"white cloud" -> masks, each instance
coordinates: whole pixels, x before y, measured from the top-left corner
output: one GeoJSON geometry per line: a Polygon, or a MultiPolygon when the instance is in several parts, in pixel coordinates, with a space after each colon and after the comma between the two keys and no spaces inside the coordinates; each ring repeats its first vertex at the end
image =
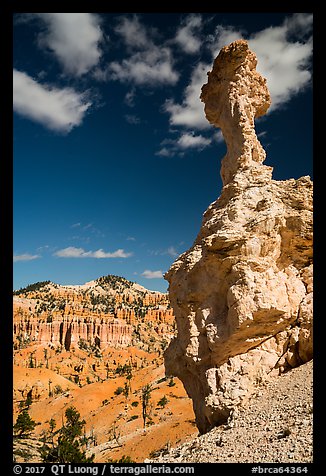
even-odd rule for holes
{"type": "Polygon", "coordinates": [[[213,135],[213,139],[218,143],[223,143],[224,141],[224,139],[222,131],[220,129],[216,131],[213,135]]]}
{"type": "Polygon", "coordinates": [[[154,271],[148,270],[146,270],[140,275],[147,279],[158,279],[163,278],[163,274],[161,270],[154,271]]]}
{"type": "Polygon", "coordinates": [[[28,118],[40,123],[44,126],[55,131],[68,132],[74,127],[81,124],[87,110],[92,104],[86,100],[86,94],[78,93],[71,88],[66,88],[60,89],[44,84],[39,83],[25,73],[14,69],[13,72],[13,107],[16,112],[28,118]]]}
{"type": "Polygon", "coordinates": [[[13,260],[14,262],[25,261],[29,261],[37,259],[41,257],[40,255],[33,255],[26,253],[25,254],[15,255],[13,256],[13,260]]]}
{"type": "Polygon", "coordinates": [[[260,137],[258,138],[265,136],[267,133],[267,131],[262,131],[256,135],[258,136],[256,137],[260,137]]]}
{"type": "Polygon", "coordinates": [[[189,14],[182,23],[182,26],[178,30],[175,39],[175,41],[185,53],[192,54],[197,53],[200,49],[202,43],[199,37],[198,38],[202,25],[202,17],[197,14],[189,14]]]}
{"type": "Polygon", "coordinates": [[[196,135],[192,132],[184,132],[186,133],[181,133],[178,139],[166,139],[161,142],[162,147],[155,155],[166,157],[170,157],[176,155],[183,155],[184,151],[188,149],[193,149],[202,150],[211,144],[212,140],[201,135],[196,135]]]}
{"type": "Polygon", "coordinates": [[[179,76],[177,72],[173,70],[173,61],[171,52],[169,48],[165,47],[160,48],[153,45],[145,50],[136,53],[132,55],[127,59],[124,59],[120,62],[111,62],[107,70],[108,76],[111,79],[123,82],[133,82],[137,85],[143,85],[160,86],[164,84],[170,84],[174,85],[178,80],[179,76]]]}
{"type": "Polygon", "coordinates": [[[137,116],[133,114],[126,114],[124,117],[128,123],[133,125],[137,125],[141,123],[141,119],[137,116]]]}
{"type": "Polygon", "coordinates": [[[177,154],[176,153],[176,152],[169,148],[165,146],[160,149],[160,150],[155,153],[155,155],[163,157],[171,157],[177,154]]]}
{"type": "Polygon", "coordinates": [[[179,254],[174,246],[169,246],[166,252],[166,254],[167,254],[172,257],[175,257],[179,255],[179,254]]]}
{"type": "Polygon", "coordinates": [[[135,14],[131,19],[126,17],[120,17],[118,25],[115,28],[116,33],[118,33],[124,41],[125,45],[133,49],[142,48],[146,48],[149,42],[151,41],[144,26],[140,22],[138,17],[135,14]]]}
{"type": "Polygon", "coordinates": [[[130,107],[134,107],[135,105],[135,90],[134,88],[132,89],[126,93],[124,100],[125,104],[130,107]]]}
{"type": "Polygon", "coordinates": [[[217,25],[214,34],[208,36],[208,47],[211,52],[212,56],[212,61],[217,56],[221,48],[228,45],[232,42],[239,39],[244,38],[244,32],[241,30],[237,30],[232,26],[217,25]]]}
{"type": "Polygon", "coordinates": [[[83,226],[83,230],[87,230],[91,228],[93,228],[93,224],[91,223],[89,223],[83,226]]]}
{"type": "Polygon", "coordinates": [[[257,54],[258,60],[257,70],[267,79],[267,84],[271,94],[272,102],[270,112],[278,108],[287,102],[296,94],[303,90],[309,83],[311,79],[310,64],[313,49],[312,36],[305,40],[301,36],[310,33],[313,19],[311,14],[296,14],[284,21],[282,25],[278,27],[271,27],[264,30],[253,35],[249,38],[249,47],[257,54]],[[299,38],[302,41],[293,41],[293,37],[299,38]]]}
{"type": "Polygon", "coordinates": [[[118,25],[115,30],[122,38],[129,50],[129,57],[125,58],[121,61],[114,61],[109,64],[106,70],[106,75],[108,79],[117,80],[124,82],[129,82],[140,85],[162,86],[160,85],[170,84],[174,85],[179,79],[179,75],[173,68],[173,59],[171,51],[169,47],[163,45],[157,46],[154,42],[149,30],[146,30],[145,26],[141,24],[137,16],[130,18],[122,17],[118,25]]]}
{"type": "Polygon", "coordinates": [[[190,81],[184,91],[183,99],[181,103],[177,103],[172,99],[166,100],[163,108],[170,116],[169,121],[171,125],[185,127],[200,130],[209,129],[211,126],[205,117],[204,108],[204,104],[200,101],[201,88],[207,81],[207,73],[211,70],[213,61],[217,55],[221,47],[241,37],[241,33],[237,32],[231,27],[223,27],[219,24],[215,30],[215,34],[208,36],[206,45],[212,54],[212,63],[199,62],[194,68],[191,75],[190,81]]]}
{"type": "Polygon", "coordinates": [[[289,17],[279,26],[270,27],[248,36],[242,30],[236,30],[231,26],[216,26],[215,35],[209,38],[211,51],[214,59],[222,47],[237,39],[244,38],[248,40],[249,46],[256,54],[258,59],[257,70],[267,79],[267,83],[272,99],[272,104],[268,112],[275,110],[287,102],[296,94],[305,88],[311,79],[310,64],[313,47],[311,33],[313,22],[313,15],[306,13],[297,13],[289,17]]]}
{"type": "Polygon", "coordinates": [[[182,149],[193,148],[202,149],[206,147],[211,144],[211,139],[206,138],[201,135],[197,135],[197,136],[191,133],[183,133],[177,141],[176,143],[177,147],[182,149]]]}
{"type": "Polygon", "coordinates": [[[49,48],[55,55],[66,73],[75,76],[81,76],[98,64],[101,56],[101,52],[99,44],[103,36],[100,26],[100,19],[97,15],[90,13],[38,13],[32,14],[40,18],[45,22],[47,29],[39,35],[39,45],[49,48]]]}
{"type": "Polygon", "coordinates": [[[210,64],[201,62],[193,69],[189,84],[186,88],[181,103],[176,103],[173,99],[169,99],[165,102],[164,109],[170,116],[170,124],[200,130],[207,129],[211,127],[205,117],[203,104],[200,100],[201,88],[207,81],[207,72],[211,70],[213,61],[222,47],[237,39],[244,38],[248,39],[250,48],[256,53],[258,60],[257,70],[266,78],[272,99],[272,105],[268,112],[275,110],[290,100],[292,96],[303,90],[309,83],[311,79],[310,64],[312,53],[312,40],[311,33],[313,18],[312,14],[304,13],[298,13],[287,18],[280,26],[267,28],[248,37],[243,31],[237,30],[232,26],[217,25],[214,34],[208,37],[206,44],[213,57],[210,64]]]}
{"type": "Polygon", "coordinates": [[[106,252],[101,249],[94,251],[86,251],[82,248],[68,247],[57,251],[53,255],[63,258],[95,258],[99,259],[106,258],[126,258],[131,257],[132,253],[125,252],[123,249],[119,249],[114,252],[106,252]]]}
{"type": "Polygon", "coordinates": [[[184,92],[184,97],[182,103],[180,104],[175,103],[172,99],[168,99],[164,104],[163,109],[170,114],[170,124],[176,126],[185,126],[190,128],[205,129],[211,127],[205,117],[204,110],[204,105],[200,100],[201,87],[207,82],[207,73],[211,67],[211,66],[200,61],[193,70],[190,82],[184,92]]]}
{"type": "Polygon", "coordinates": [[[289,34],[293,34],[299,38],[297,39],[303,38],[312,33],[313,25],[313,14],[309,13],[294,13],[291,17],[287,17],[284,22],[285,27],[286,27],[289,34]]]}

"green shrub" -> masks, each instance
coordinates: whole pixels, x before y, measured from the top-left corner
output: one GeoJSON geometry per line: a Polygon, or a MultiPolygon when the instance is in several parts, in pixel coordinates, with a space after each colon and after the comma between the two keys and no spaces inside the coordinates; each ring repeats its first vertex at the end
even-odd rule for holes
{"type": "Polygon", "coordinates": [[[173,379],[173,377],[170,377],[170,380],[168,384],[169,387],[172,387],[176,385],[173,379]]]}
{"type": "Polygon", "coordinates": [[[132,421],[137,419],[140,417],[137,415],[132,415],[128,420],[128,421],[132,421]]]}
{"type": "Polygon", "coordinates": [[[123,393],[124,392],[124,388],[119,386],[114,392],[115,395],[119,395],[123,393]]]}
{"type": "Polygon", "coordinates": [[[161,407],[162,408],[164,408],[168,402],[168,400],[166,396],[165,395],[158,401],[157,405],[161,407]]]}
{"type": "Polygon", "coordinates": [[[63,390],[61,386],[60,385],[56,385],[54,388],[54,394],[57,395],[64,392],[63,391],[63,390]]]}
{"type": "Polygon", "coordinates": [[[112,463],[134,463],[136,462],[132,460],[130,456],[123,455],[119,460],[117,460],[111,459],[111,458],[107,460],[107,462],[112,463]]]}

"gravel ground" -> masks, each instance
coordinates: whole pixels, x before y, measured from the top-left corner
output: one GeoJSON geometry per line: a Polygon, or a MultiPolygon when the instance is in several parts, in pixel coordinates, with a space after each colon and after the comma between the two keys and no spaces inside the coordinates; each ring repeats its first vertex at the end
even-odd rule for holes
{"type": "Polygon", "coordinates": [[[311,361],[278,377],[274,377],[264,382],[257,392],[246,405],[238,409],[229,420],[227,424],[213,429],[208,433],[172,449],[153,460],[146,460],[146,462],[163,462],[180,463],[209,462],[284,463],[305,463],[312,462],[313,447],[312,436],[313,403],[312,396],[313,364],[311,361]]]}

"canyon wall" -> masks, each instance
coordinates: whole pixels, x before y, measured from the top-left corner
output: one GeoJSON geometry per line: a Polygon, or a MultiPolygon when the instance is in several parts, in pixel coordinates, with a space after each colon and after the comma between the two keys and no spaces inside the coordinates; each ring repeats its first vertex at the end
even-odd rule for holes
{"type": "Polygon", "coordinates": [[[223,187],[219,198],[209,206],[204,215],[201,228],[193,246],[175,261],[165,276],[169,283],[169,295],[177,323],[177,335],[171,342],[165,354],[166,374],[180,377],[193,403],[197,426],[202,433],[227,420],[239,404],[243,403],[269,374],[278,374],[310,360],[312,356],[312,184],[309,176],[281,181],[272,180],[272,168],[263,164],[266,154],[257,137],[254,126],[254,119],[265,114],[271,102],[265,79],[256,70],[257,59],[245,40],[239,40],[223,48],[216,59],[201,94],[208,122],[221,129],[227,145],[227,153],[222,161],[221,172],[223,187]]]}
{"type": "Polygon", "coordinates": [[[23,315],[16,313],[14,319],[14,339],[29,339],[30,343],[45,344],[51,344],[55,346],[61,345],[67,350],[76,345],[82,340],[91,345],[96,345],[101,349],[107,346],[126,346],[131,344],[133,327],[122,320],[94,317],[82,318],[78,316],[71,316],[59,315],[54,317],[48,322],[49,318],[45,319],[35,316],[23,315]]]}
{"type": "Polygon", "coordinates": [[[51,283],[37,291],[26,292],[14,297],[13,308],[13,320],[14,342],[18,348],[24,343],[30,343],[46,345],[62,346],[67,350],[83,341],[89,345],[95,345],[102,349],[108,346],[119,347],[124,347],[132,344],[135,330],[140,323],[149,326],[159,335],[166,335],[170,338],[173,333],[174,319],[173,310],[169,306],[166,295],[159,293],[142,293],[140,296],[127,290],[122,293],[109,289],[94,290],[92,286],[82,285],[84,293],[77,287],[65,287],[51,283]],[[107,299],[111,299],[110,311],[108,310],[107,299]]]}

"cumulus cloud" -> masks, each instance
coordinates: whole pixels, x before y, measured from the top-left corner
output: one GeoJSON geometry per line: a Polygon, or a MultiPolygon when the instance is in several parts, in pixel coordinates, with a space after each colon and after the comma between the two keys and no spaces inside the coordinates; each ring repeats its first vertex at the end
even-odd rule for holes
{"type": "Polygon", "coordinates": [[[202,85],[207,82],[207,73],[211,66],[200,61],[194,69],[193,69],[190,82],[185,89],[183,100],[181,104],[176,103],[173,99],[167,99],[162,109],[170,115],[170,124],[174,126],[185,126],[190,128],[205,129],[211,127],[205,117],[204,110],[204,106],[200,99],[200,94],[202,85]]]}
{"type": "Polygon", "coordinates": [[[82,248],[70,247],[65,248],[55,252],[54,255],[61,258],[95,258],[99,259],[108,258],[126,258],[131,257],[132,253],[125,252],[123,249],[119,249],[113,252],[106,252],[101,249],[94,251],[86,251],[82,248]]]}
{"type": "Polygon", "coordinates": [[[146,270],[140,275],[147,279],[158,279],[163,278],[163,274],[161,270],[154,271],[148,270],[146,270]]]}
{"type": "Polygon", "coordinates": [[[202,17],[197,14],[189,14],[184,20],[181,27],[177,31],[176,36],[174,40],[185,53],[192,54],[196,53],[200,50],[201,44],[201,40],[199,36],[202,25],[202,17]]]}
{"type": "Polygon", "coordinates": [[[126,46],[133,49],[142,48],[146,48],[151,41],[148,35],[146,28],[140,22],[138,17],[135,14],[132,18],[124,17],[120,17],[118,23],[115,28],[116,33],[118,33],[124,42],[126,46]]]}
{"type": "Polygon", "coordinates": [[[267,84],[271,93],[272,103],[270,111],[275,110],[290,100],[296,94],[303,90],[309,83],[311,79],[310,64],[313,48],[312,38],[311,36],[306,39],[302,37],[311,31],[313,18],[311,14],[299,13],[285,20],[281,26],[277,27],[271,27],[257,33],[249,38],[249,47],[257,54],[258,60],[257,70],[267,79],[267,84]],[[293,37],[297,40],[293,42],[293,37]]]}
{"type": "Polygon", "coordinates": [[[153,45],[145,50],[137,52],[126,59],[124,59],[120,62],[111,62],[107,70],[109,79],[118,80],[122,82],[133,82],[137,85],[145,85],[158,86],[166,84],[175,84],[178,80],[179,76],[177,72],[173,70],[173,64],[172,55],[170,49],[165,47],[160,48],[153,45]]]}
{"type": "Polygon", "coordinates": [[[121,61],[114,61],[109,64],[106,70],[106,78],[123,82],[133,83],[137,85],[144,85],[159,86],[169,84],[175,85],[179,78],[179,74],[175,71],[173,66],[174,62],[171,50],[169,47],[162,45],[159,46],[154,43],[153,35],[140,22],[137,16],[131,18],[121,17],[120,21],[115,30],[122,39],[128,48],[129,52],[129,56],[121,61]]]}
{"type": "Polygon", "coordinates": [[[178,147],[182,149],[193,148],[202,149],[210,145],[211,141],[210,139],[206,138],[201,135],[197,135],[197,136],[191,133],[185,133],[180,136],[176,143],[178,147]]]}
{"type": "Polygon", "coordinates": [[[214,40],[210,39],[211,43],[210,48],[214,58],[218,53],[220,48],[239,38],[244,38],[248,40],[249,46],[256,54],[258,60],[257,69],[267,80],[267,84],[271,94],[272,104],[269,112],[275,110],[290,100],[292,96],[303,90],[309,83],[311,78],[310,65],[313,48],[311,32],[313,24],[313,15],[306,13],[297,13],[285,19],[282,25],[270,27],[255,33],[248,37],[242,30],[236,30],[231,26],[217,26],[214,40]]]}
{"type": "Polygon", "coordinates": [[[25,261],[31,261],[37,259],[41,257],[40,255],[34,255],[27,253],[24,254],[16,255],[13,256],[13,260],[14,262],[25,261]]]}
{"type": "Polygon", "coordinates": [[[172,139],[166,139],[161,142],[162,148],[155,155],[166,157],[177,155],[183,155],[184,151],[188,149],[193,149],[202,150],[211,144],[212,140],[201,135],[196,135],[192,132],[186,132],[180,134],[179,138],[174,140],[172,139]]]}
{"type": "Polygon", "coordinates": [[[201,130],[209,128],[210,126],[204,115],[204,107],[200,100],[201,87],[207,82],[207,72],[211,70],[213,61],[222,47],[237,39],[244,38],[248,40],[250,48],[256,53],[258,60],[257,70],[266,78],[272,99],[272,105],[268,112],[273,111],[285,104],[296,94],[303,90],[309,83],[311,79],[310,64],[313,46],[311,33],[313,21],[313,14],[303,13],[298,13],[289,17],[279,26],[266,28],[249,36],[242,30],[238,30],[231,26],[217,25],[214,34],[207,38],[206,46],[211,53],[212,59],[210,63],[200,62],[193,70],[189,84],[185,89],[181,103],[176,103],[173,99],[169,99],[165,102],[164,109],[170,116],[170,125],[181,126],[201,130]]]}
{"type": "Polygon", "coordinates": [[[33,120],[52,130],[63,132],[69,132],[72,128],[81,124],[87,110],[91,105],[87,98],[85,93],[79,93],[68,87],[60,89],[49,85],[38,83],[26,73],[13,69],[13,107],[15,111],[21,115],[33,120]]]}
{"type": "Polygon", "coordinates": [[[38,42],[41,47],[47,47],[53,52],[67,74],[75,76],[81,76],[89,71],[98,64],[101,56],[101,50],[99,46],[103,36],[100,26],[100,17],[92,13],[37,13],[32,15],[41,19],[46,24],[46,29],[39,36],[38,42]]]}

